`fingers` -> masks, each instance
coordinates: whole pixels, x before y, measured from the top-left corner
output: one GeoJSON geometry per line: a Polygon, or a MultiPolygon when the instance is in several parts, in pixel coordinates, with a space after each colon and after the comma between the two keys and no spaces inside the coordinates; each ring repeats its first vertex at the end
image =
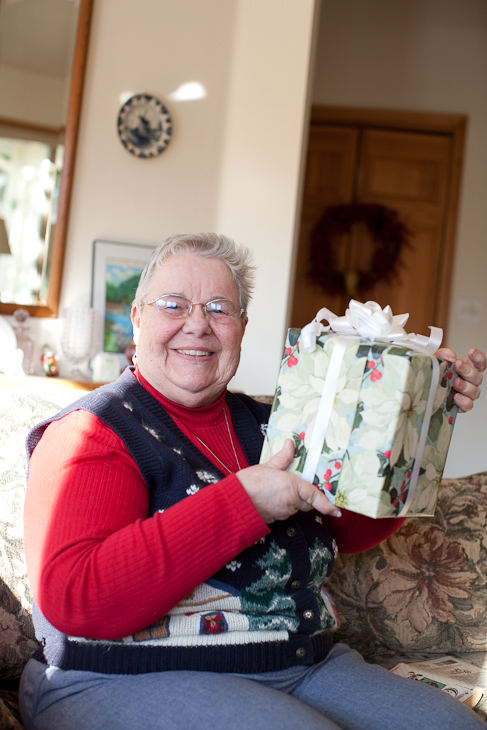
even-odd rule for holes
{"type": "MultiPolygon", "coordinates": [[[[461,412],[469,412],[473,407],[475,402],[480,396],[481,392],[480,385],[482,381],[480,378],[479,384],[477,385],[465,379],[458,367],[456,367],[461,377],[454,379],[453,386],[456,391],[454,398],[455,403],[461,412]]],[[[480,373],[479,373],[481,379],[482,377],[480,373]]]]}
{"type": "Polygon", "coordinates": [[[454,388],[457,392],[454,399],[461,412],[466,412],[472,409],[475,401],[480,397],[481,390],[480,389],[483,379],[482,371],[486,368],[487,364],[485,356],[481,351],[474,348],[469,351],[467,358],[460,359],[456,361],[455,369],[460,377],[456,378],[453,384],[454,388]]]}
{"type": "MultiPolygon", "coordinates": [[[[333,514],[333,516],[341,516],[340,511],[333,506],[325,495],[313,485],[301,479],[295,475],[287,474],[282,479],[289,481],[289,485],[285,485],[288,491],[287,494],[289,514],[292,514],[298,511],[307,511],[315,509],[323,514],[333,514]]],[[[264,466],[270,468],[284,471],[292,461],[295,455],[295,447],[292,439],[286,439],[282,449],[269,460],[264,466]]]]}
{"type": "Polygon", "coordinates": [[[470,411],[473,407],[474,401],[478,399],[480,395],[480,388],[483,378],[482,372],[487,369],[487,358],[481,351],[476,348],[470,348],[467,358],[458,359],[455,352],[449,348],[441,348],[435,354],[439,357],[450,362],[455,362],[455,369],[459,377],[454,380],[453,386],[456,391],[454,400],[460,412],[465,412],[470,411]]]}
{"type": "MultiPolygon", "coordinates": [[[[324,515],[331,515],[335,517],[340,517],[341,513],[316,486],[299,478],[298,476],[283,472],[281,476],[281,482],[274,485],[276,502],[274,506],[274,519],[285,519],[299,511],[309,511],[313,509],[324,515]]],[[[266,506],[270,505],[269,501],[266,506]]]]}
{"type": "Polygon", "coordinates": [[[280,452],[267,463],[245,468],[236,473],[237,477],[264,521],[268,524],[278,520],[284,520],[299,511],[309,511],[314,509],[323,514],[329,514],[339,517],[341,513],[334,505],[330,503],[326,496],[313,485],[288,472],[268,465],[278,457],[286,462],[286,451],[289,447],[285,447],[284,453],[280,452]]]}
{"type": "Polygon", "coordinates": [[[476,369],[480,372],[484,372],[487,368],[487,358],[485,354],[476,348],[472,348],[468,353],[468,358],[473,364],[476,369]]]}
{"type": "Polygon", "coordinates": [[[283,448],[269,460],[266,462],[266,466],[277,469],[282,470],[286,469],[288,465],[292,462],[295,454],[295,449],[293,441],[290,439],[286,439],[283,448]]]}
{"type": "Polygon", "coordinates": [[[436,351],[435,355],[440,358],[447,361],[452,362],[456,361],[457,359],[455,351],[449,348],[440,348],[440,349],[436,351]]]}
{"type": "MultiPolygon", "coordinates": [[[[467,384],[471,384],[476,387],[481,385],[483,380],[482,372],[477,369],[469,358],[465,358],[456,361],[455,370],[463,381],[467,384]]],[[[460,389],[461,392],[464,392],[460,389]]]]}
{"type": "Polygon", "coordinates": [[[301,502],[300,511],[309,511],[314,509],[325,515],[329,514],[336,517],[340,517],[341,513],[339,509],[335,507],[321,491],[317,487],[306,482],[301,479],[297,479],[297,483],[296,485],[298,496],[301,502]]]}

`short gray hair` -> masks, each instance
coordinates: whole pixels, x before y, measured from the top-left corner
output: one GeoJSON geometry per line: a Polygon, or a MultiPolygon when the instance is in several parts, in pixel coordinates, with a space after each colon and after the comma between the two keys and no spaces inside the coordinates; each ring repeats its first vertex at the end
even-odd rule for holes
{"type": "Polygon", "coordinates": [[[200,233],[198,234],[180,234],[166,238],[153,252],[141,275],[135,295],[134,303],[140,308],[149,289],[152,278],[159,267],[171,256],[187,253],[191,253],[201,257],[214,258],[219,259],[229,267],[239,292],[239,303],[241,308],[247,311],[250,301],[254,284],[255,267],[253,263],[251,250],[236,243],[228,237],[214,233],[200,233]]]}

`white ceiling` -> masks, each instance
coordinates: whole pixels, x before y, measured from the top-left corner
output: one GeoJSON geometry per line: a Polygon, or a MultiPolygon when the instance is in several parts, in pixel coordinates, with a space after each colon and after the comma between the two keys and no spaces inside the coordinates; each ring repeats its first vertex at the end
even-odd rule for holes
{"type": "Polygon", "coordinates": [[[70,75],[77,21],[79,0],[0,0],[0,65],[50,76],[63,78],[70,75]]]}

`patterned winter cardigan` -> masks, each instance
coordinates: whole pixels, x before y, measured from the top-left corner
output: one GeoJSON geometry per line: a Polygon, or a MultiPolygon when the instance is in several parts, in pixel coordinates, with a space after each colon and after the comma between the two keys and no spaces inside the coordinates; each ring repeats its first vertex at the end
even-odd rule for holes
{"type": "MultiPolygon", "coordinates": [[[[77,669],[108,673],[137,673],[177,669],[248,673],[278,670],[296,664],[312,664],[325,657],[332,643],[332,630],[336,625],[336,617],[323,581],[331,574],[336,553],[336,545],[318,513],[298,513],[288,520],[272,523],[270,533],[239,554],[238,559],[223,568],[157,622],[145,630],[117,641],[108,641],[66,636],[54,628],[35,606],[33,615],[37,638],[44,644],[35,657],[63,669],[77,669]]],[[[118,380],[89,394],[32,430],[27,440],[28,453],[32,452],[49,423],[78,408],[94,413],[119,436],[128,449],[149,489],[149,516],[166,510],[224,476],[181,432],[161,405],[133,376],[128,367],[118,380]]],[[[270,407],[241,394],[227,393],[226,400],[237,435],[250,464],[259,460],[270,407]]]]}

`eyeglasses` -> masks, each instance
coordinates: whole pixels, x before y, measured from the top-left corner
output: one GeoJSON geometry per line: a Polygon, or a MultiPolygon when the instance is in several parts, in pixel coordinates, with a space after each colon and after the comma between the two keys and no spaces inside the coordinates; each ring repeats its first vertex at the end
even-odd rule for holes
{"type": "Polygon", "coordinates": [[[153,306],[161,313],[173,319],[182,319],[190,316],[194,306],[201,305],[206,315],[212,322],[225,323],[229,323],[234,319],[241,317],[246,311],[233,302],[225,299],[218,299],[205,303],[191,302],[187,299],[179,295],[168,294],[160,296],[154,300],[146,302],[143,305],[153,306]]]}

